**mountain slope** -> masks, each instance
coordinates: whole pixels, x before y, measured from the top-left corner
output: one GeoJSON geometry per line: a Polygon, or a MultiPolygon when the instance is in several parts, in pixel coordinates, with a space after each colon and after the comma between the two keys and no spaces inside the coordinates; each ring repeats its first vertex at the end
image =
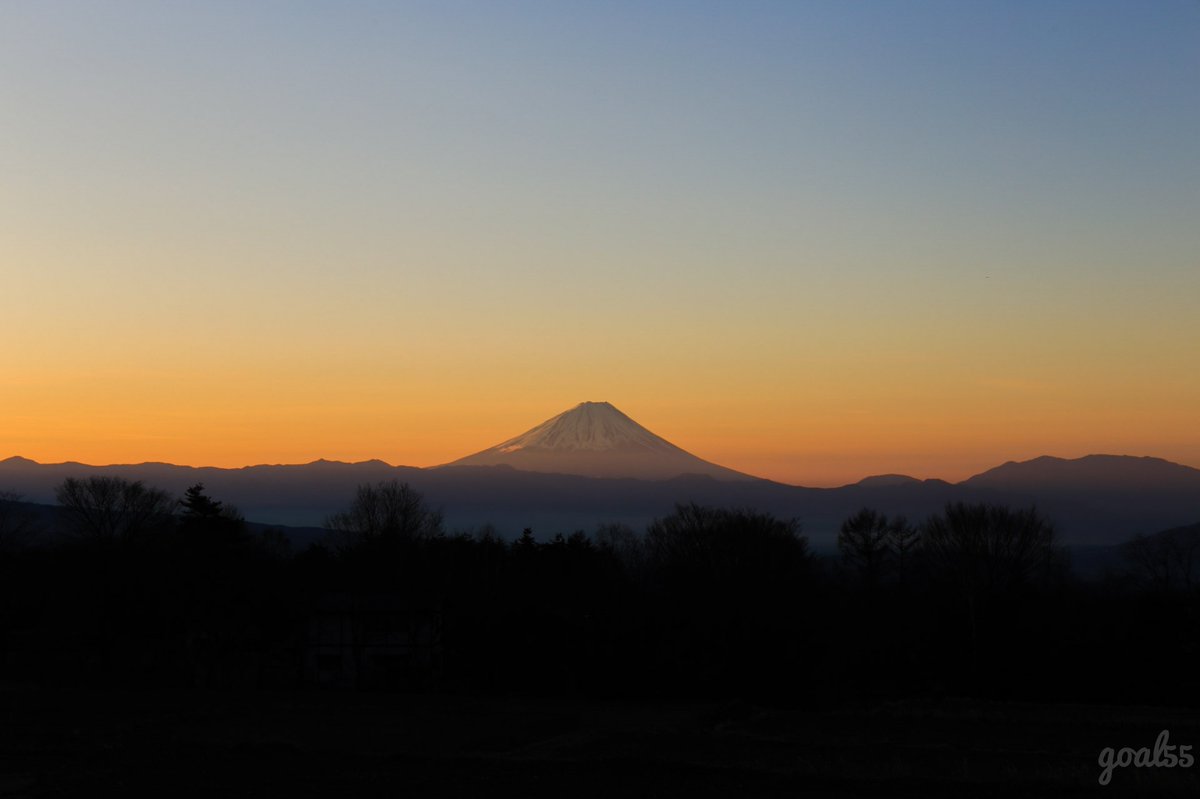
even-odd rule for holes
{"type": "MultiPolygon", "coordinates": [[[[321,461],[300,465],[265,465],[231,469],[150,464],[91,466],[77,463],[41,464],[19,457],[0,461],[0,491],[14,492],[29,502],[53,504],[56,487],[67,477],[110,475],[139,480],[180,497],[188,486],[202,481],[209,495],[238,507],[249,520],[310,528],[351,503],[358,485],[394,479],[410,484],[445,514],[448,530],[466,530],[491,522],[506,536],[531,526],[540,537],[619,521],[640,530],[651,519],[669,514],[676,503],[695,502],[711,506],[752,508],[782,517],[797,517],[814,547],[832,547],[842,521],[860,508],[869,507],[919,523],[951,502],[992,502],[1020,508],[1034,504],[1055,522],[1062,543],[1077,545],[1110,545],[1134,536],[1194,523],[1200,516],[1200,483],[1155,480],[1142,487],[1092,483],[1084,477],[1065,482],[1053,478],[992,482],[978,477],[957,485],[938,480],[912,481],[888,477],[839,488],[806,488],[753,479],[723,480],[694,475],[652,480],[585,477],[561,473],[538,473],[501,466],[420,469],[374,461],[351,463],[321,461]]],[[[1154,459],[1106,456],[1090,464],[1113,463],[1188,477],[1199,470],[1154,459]]],[[[1072,470],[1073,461],[1038,459],[1039,468],[1072,470]]],[[[1021,463],[997,467],[1010,476],[1020,474],[1021,463]]]]}
{"type": "Polygon", "coordinates": [[[721,480],[750,480],[754,478],[698,458],[649,431],[607,402],[583,402],[571,409],[493,447],[449,463],[446,467],[479,466],[505,466],[524,471],[606,477],[660,480],[687,475],[702,475],[721,480]]]}
{"type": "Polygon", "coordinates": [[[1008,490],[1028,490],[1150,492],[1182,490],[1200,490],[1200,470],[1158,458],[1117,455],[1089,455],[1081,458],[1069,459],[1044,456],[1021,462],[1011,461],[967,479],[962,485],[1008,490]]]}

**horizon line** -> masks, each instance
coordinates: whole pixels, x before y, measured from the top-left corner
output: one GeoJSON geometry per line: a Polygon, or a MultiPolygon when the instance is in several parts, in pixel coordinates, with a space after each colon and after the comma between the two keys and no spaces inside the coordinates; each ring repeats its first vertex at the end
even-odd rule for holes
{"type": "MultiPolygon", "coordinates": [[[[15,461],[30,463],[39,466],[78,466],[97,469],[148,466],[162,466],[191,469],[210,469],[222,471],[239,471],[257,468],[301,467],[322,464],[353,466],[368,464],[379,464],[392,469],[409,469],[425,471],[443,468],[504,468],[536,474],[559,474],[570,476],[589,477],[563,472],[538,472],[505,465],[491,466],[454,466],[452,462],[422,466],[391,463],[380,458],[351,461],[321,457],[309,461],[296,463],[257,463],[238,466],[220,466],[205,464],[192,464],[153,460],[133,462],[98,464],[72,460],[53,462],[44,462],[21,455],[13,455],[0,459],[0,466],[15,461]]],[[[918,477],[901,472],[884,472],[868,474],[855,481],[825,486],[809,486],[743,473],[756,480],[801,488],[836,488],[856,485],[864,481],[876,478],[899,477],[921,482],[938,481],[954,485],[960,484],[989,471],[1011,464],[1025,464],[1044,459],[1072,462],[1093,458],[1129,458],[1143,460],[1153,460],[1198,471],[1200,467],[1153,455],[1138,455],[1095,452],[1073,458],[1044,454],[1024,460],[1007,460],[957,481],[948,480],[941,477],[918,477]]],[[[608,478],[588,477],[592,479],[643,479],[639,478],[608,478]]],[[[685,472],[675,477],[687,476],[685,472]]]]}

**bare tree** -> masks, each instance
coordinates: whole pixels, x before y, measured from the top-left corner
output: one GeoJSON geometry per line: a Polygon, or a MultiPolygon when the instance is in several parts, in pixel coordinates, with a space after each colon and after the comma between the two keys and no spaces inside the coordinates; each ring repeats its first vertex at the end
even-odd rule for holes
{"type": "Polygon", "coordinates": [[[1033,507],[1014,510],[1004,506],[960,503],[947,504],[943,515],[933,517],[926,523],[924,541],[926,551],[933,565],[944,575],[952,577],[973,593],[1002,591],[1027,582],[1048,571],[1056,556],[1053,525],[1033,507]]]}
{"type": "Polygon", "coordinates": [[[978,674],[981,638],[990,633],[985,627],[981,632],[981,619],[988,618],[988,611],[1006,603],[1015,591],[1051,574],[1058,561],[1058,551],[1054,544],[1054,526],[1034,508],[1014,510],[1004,506],[960,503],[947,504],[943,515],[930,518],[924,528],[924,551],[932,574],[954,584],[965,607],[970,632],[972,671],[978,674]]]}
{"type": "Polygon", "coordinates": [[[808,566],[809,556],[806,538],[800,534],[800,523],[793,519],[779,519],[771,515],[747,509],[710,508],[692,504],[676,506],[675,513],[651,523],[642,542],[648,565],[657,569],[688,575],[719,589],[732,589],[737,586],[760,588],[759,583],[773,579],[789,579],[808,566]]]}
{"type": "Polygon", "coordinates": [[[348,549],[363,545],[387,544],[433,537],[443,532],[443,521],[440,512],[432,510],[425,504],[423,496],[407,484],[393,480],[372,485],[364,484],[358,487],[354,501],[348,510],[334,514],[327,518],[325,526],[332,531],[340,548],[348,549]]]}
{"type": "Polygon", "coordinates": [[[108,542],[129,539],[166,525],[170,521],[175,502],[166,492],[145,486],[141,481],[132,481],[112,476],[93,476],[85,479],[68,478],[56,489],[56,498],[62,509],[62,517],[67,530],[80,538],[98,542],[108,542]]]}
{"type": "Polygon", "coordinates": [[[1167,592],[1178,590],[1191,591],[1200,579],[1200,525],[1193,525],[1189,527],[1177,528],[1150,536],[1140,535],[1124,545],[1123,553],[1126,560],[1133,568],[1134,574],[1143,582],[1160,591],[1167,592]]]}

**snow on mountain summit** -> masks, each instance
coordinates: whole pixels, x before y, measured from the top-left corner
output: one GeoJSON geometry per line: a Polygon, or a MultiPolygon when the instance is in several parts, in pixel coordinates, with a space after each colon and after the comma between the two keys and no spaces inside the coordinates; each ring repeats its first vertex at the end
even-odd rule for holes
{"type": "Polygon", "coordinates": [[[507,465],[520,470],[602,477],[629,477],[645,479],[665,479],[687,474],[701,474],[724,480],[745,480],[748,476],[702,460],[649,431],[608,402],[583,402],[521,434],[486,450],[453,462],[447,466],[474,466],[507,465]]]}
{"type": "Polygon", "coordinates": [[[542,449],[575,451],[582,450],[598,451],[642,447],[654,451],[679,453],[683,451],[641,426],[607,402],[583,402],[571,409],[546,421],[525,433],[501,443],[495,449],[505,453],[528,449],[542,449]]]}

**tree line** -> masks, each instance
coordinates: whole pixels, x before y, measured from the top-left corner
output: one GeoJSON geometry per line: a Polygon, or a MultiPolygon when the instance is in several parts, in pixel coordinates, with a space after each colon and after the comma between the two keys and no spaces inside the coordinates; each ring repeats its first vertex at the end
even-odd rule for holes
{"type": "Polygon", "coordinates": [[[1177,703],[1197,694],[1200,591],[1181,576],[1191,565],[1187,535],[1135,541],[1128,550],[1130,571],[1089,583],[1073,578],[1051,522],[1036,509],[957,503],[918,524],[865,507],[841,524],[837,557],[815,555],[798,522],[749,509],[681,505],[640,531],[619,524],[537,538],[532,530],[509,542],[488,527],[466,532],[447,532],[443,518],[409,485],[393,482],[360,486],[343,511],[328,518],[326,539],[295,551],[280,531],[252,529],[237,511],[195,484],[180,497],[119,477],[64,480],[57,493],[58,515],[40,526],[11,495],[0,497],[0,679],[96,685],[267,688],[331,685],[364,689],[586,694],[635,698],[695,697],[820,704],[948,693],[1003,698],[1177,703]]]}

